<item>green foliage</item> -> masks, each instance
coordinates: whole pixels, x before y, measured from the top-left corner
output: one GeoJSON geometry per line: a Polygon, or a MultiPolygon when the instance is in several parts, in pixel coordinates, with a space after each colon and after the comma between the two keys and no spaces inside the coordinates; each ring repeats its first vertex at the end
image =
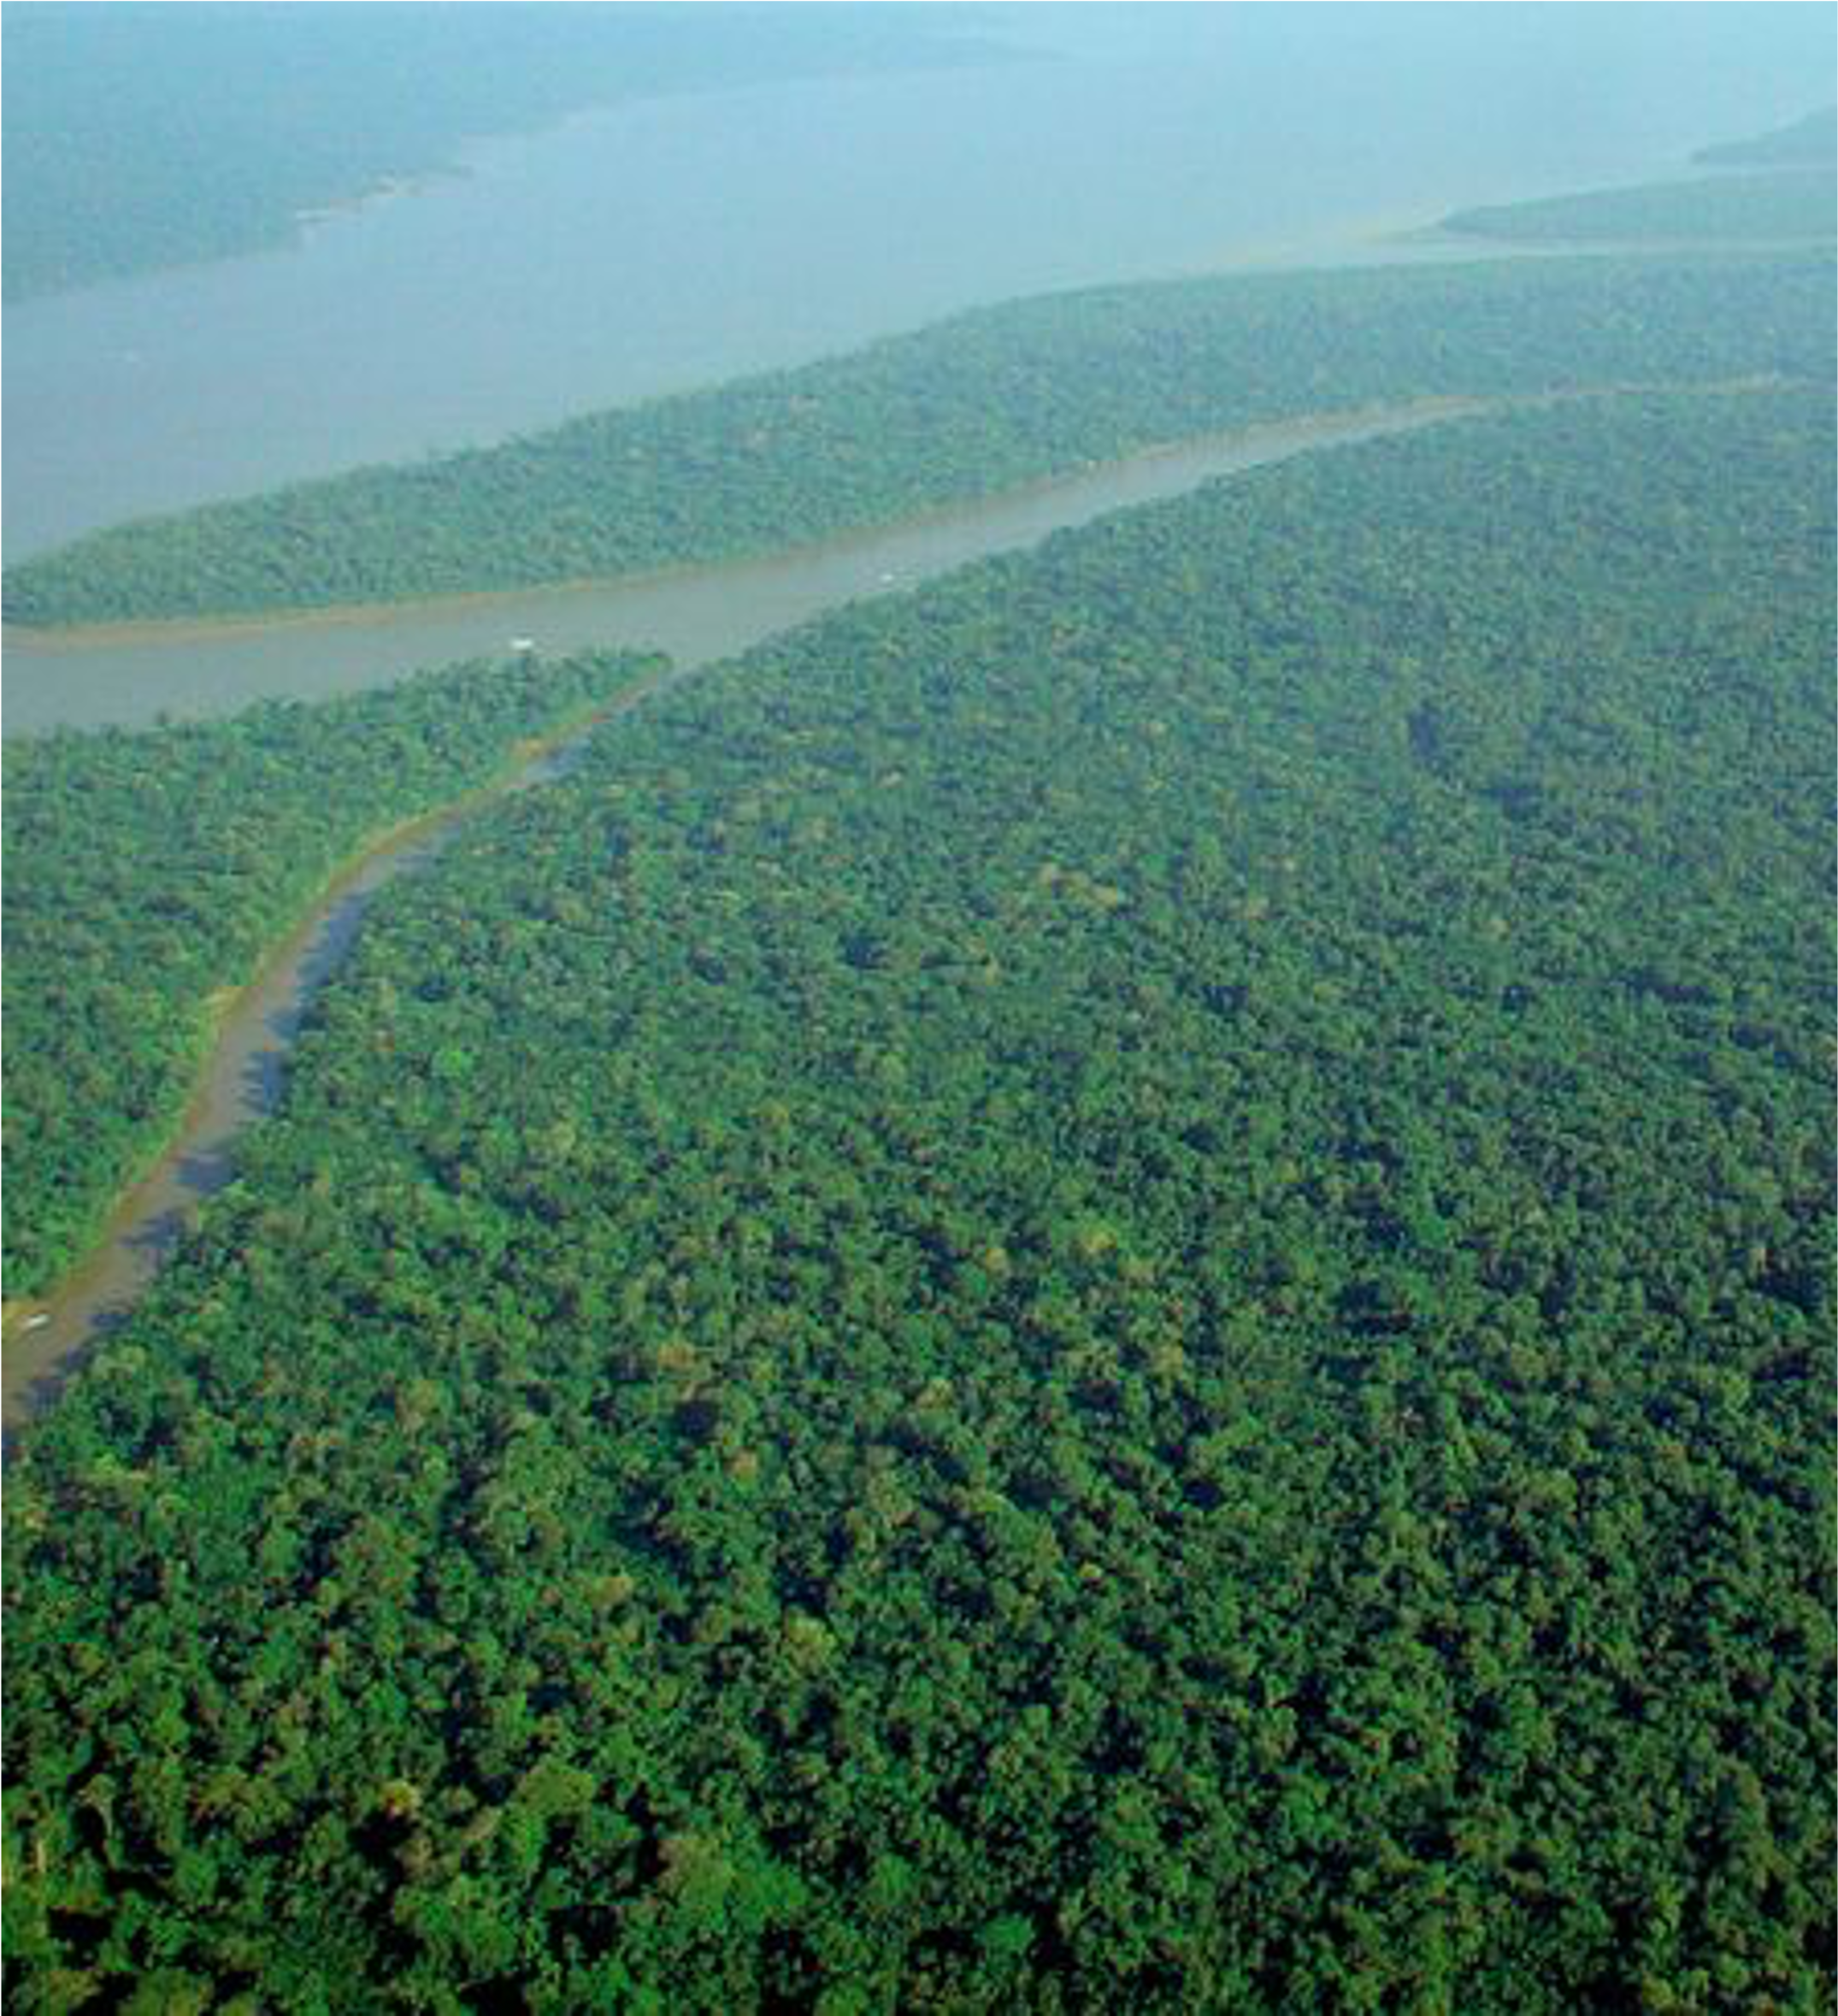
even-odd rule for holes
{"type": "Polygon", "coordinates": [[[548,125],[575,109],[628,98],[818,74],[991,59],[996,51],[953,39],[899,9],[834,7],[807,11],[722,9],[714,19],[685,8],[469,6],[463,14],[408,6],[195,8],[41,4],[7,15],[5,299],[289,243],[302,215],[354,201],[401,179],[451,171],[463,141],[548,125]]]}
{"type": "Polygon", "coordinates": [[[10,1990],[22,2009],[111,2005],[150,1989],[284,2010],[1462,2011],[1820,2009],[1831,1977],[1829,1488],[1832,411],[1816,392],[1624,398],[1457,426],[1274,468],[821,622],[599,733],[577,770],[472,821],[423,876],[391,887],[299,1047],[288,1099],[186,1252],[25,1445],[6,1490],[10,1990]]]}
{"type": "Polygon", "coordinates": [[[1441,229],[1499,239],[1534,241],[1723,241],[1734,242],[1829,241],[1838,233],[1838,185],[1827,168],[1682,180],[1600,191],[1455,212],[1443,221],[1441,229]]]}
{"type": "Polygon", "coordinates": [[[1838,163],[1838,107],[1827,107],[1789,125],[1747,140],[1717,144],[1702,149],[1693,157],[1696,162],[1712,166],[1761,167],[1838,163]]]}
{"type": "Polygon", "coordinates": [[[522,440],[410,465],[381,468],[102,532],[5,570],[5,614],[9,622],[60,623],[374,602],[606,576],[777,547],[1002,489],[1148,446],[1258,421],[1427,395],[1499,395],[1658,380],[1709,381],[1758,374],[1830,374],[1833,345],[1830,262],[1521,262],[1454,268],[1211,279],[1080,292],[982,310],[832,361],[580,420],[522,440]]]}
{"type": "Polygon", "coordinates": [[[292,926],[318,890],[366,841],[490,780],[518,742],[585,713],[645,669],[636,657],[604,654],[524,664],[470,663],[320,706],[268,702],[229,720],[144,732],[60,733],[5,743],[5,1255],[9,1294],[30,1294],[50,1284],[91,1243],[115,1198],[174,1130],[209,1036],[209,996],[250,979],[262,952],[292,926]]]}

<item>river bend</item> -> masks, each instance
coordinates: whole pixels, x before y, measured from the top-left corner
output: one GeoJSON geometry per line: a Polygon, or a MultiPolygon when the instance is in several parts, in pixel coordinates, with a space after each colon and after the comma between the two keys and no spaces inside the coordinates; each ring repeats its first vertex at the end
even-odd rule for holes
{"type": "MultiPolygon", "coordinates": [[[[386,682],[418,666],[504,650],[511,636],[533,638],[546,651],[625,645],[668,651],[675,669],[616,702],[610,714],[818,613],[863,596],[896,592],[981,557],[1034,544],[1052,532],[1302,453],[1402,433],[1509,404],[1450,398],[1268,425],[1175,445],[887,528],[857,533],[772,557],[674,572],[668,576],[322,616],[7,641],[8,728],[145,723],[158,714],[224,712],[264,697],[314,698],[386,682]]],[[[373,852],[330,891],[227,1009],[176,1141],[120,1202],[96,1248],[47,1298],[10,1312],[0,1362],[7,1436],[51,1398],[71,1364],[122,1318],[181,1237],[196,1205],[232,1178],[234,1137],[280,1099],[286,1060],[313,994],[345,956],[379,887],[431,858],[456,821],[480,802],[477,796],[407,828],[373,852]]],[[[566,760],[566,746],[529,760],[502,788],[539,785],[566,760]]]]}

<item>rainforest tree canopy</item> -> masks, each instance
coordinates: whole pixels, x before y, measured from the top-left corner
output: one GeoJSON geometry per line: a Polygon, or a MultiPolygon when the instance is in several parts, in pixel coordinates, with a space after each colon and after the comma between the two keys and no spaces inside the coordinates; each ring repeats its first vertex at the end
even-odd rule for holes
{"type": "Polygon", "coordinates": [[[1830,1983],[1830,1424],[1832,410],[1823,394],[1627,397],[1460,424],[1266,469],[825,620],[600,732],[568,778],[482,813],[420,878],[392,886],[301,1045],[286,1104],[140,1309],[26,1441],[6,1491],[9,1985],[18,2007],[636,2010],[1817,2010],[1830,1983]]]}
{"type": "Polygon", "coordinates": [[[1832,375],[1832,268],[1829,256],[1800,259],[1511,261],[1439,268],[1224,277],[1086,290],[985,309],[814,365],[593,416],[503,445],[356,473],[100,532],[6,569],[3,606],[9,622],[65,624],[368,603],[545,584],[762,551],[1003,489],[1160,444],[1258,422],[1434,395],[1506,396],[1618,384],[1832,375]]]}
{"type": "Polygon", "coordinates": [[[501,771],[516,742],[555,728],[632,683],[649,665],[629,654],[589,654],[575,659],[468,664],[321,705],[266,702],[228,721],[8,740],[5,745],[5,1262],[9,1296],[39,1292],[84,1252],[119,1193],[174,1130],[209,1035],[209,997],[250,979],[262,952],[286,932],[333,871],[380,831],[438,808],[501,771]]]}

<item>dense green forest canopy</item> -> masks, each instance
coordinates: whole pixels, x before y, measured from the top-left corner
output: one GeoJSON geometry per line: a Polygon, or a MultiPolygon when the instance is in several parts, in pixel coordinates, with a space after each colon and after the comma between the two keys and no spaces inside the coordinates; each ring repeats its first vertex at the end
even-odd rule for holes
{"type": "Polygon", "coordinates": [[[1627,398],[1485,420],[1287,464],[835,616],[598,735],[575,775],[480,817],[423,878],[391,888],[299,1050],[288,1104],[134,1318],[27,1441],[7,1489],[9,1970],[18,2008],[1322,2011],[1819,2010],[1831,1981],[1830,1630],[1832,407],[1822,392],[1627,398]]]}
{"type": "Polygon", "coordinates": [[[1838,107],[1827,107],[1781,128],[1749,139],[1705,147],[1694,156],[1694,161],[1705,165],[1734,167],[1838,164],[1838,107]]]}
{"type": "Polygon", "coordinates": [[[1004,52],[945,32],[913,8],[841,5],[802,8],[502,5],[184,6],[119,3],[33,4],[5,10],[4,295],[9,301],[64,287],[285,244],[296,235],[300,215],[355,200],[390,181],[452,169],[465,139],[545,126],[578,109],[634,97],[841,72],[990,60],[1004,52]]]}
{"type": "Polygon", "coordinates": [[[1802,240],[1829,241],[1838,233],[1838,184],[1829,168],[1734,176],[1709,176],[1456,211],[1443,221],[1443,230],[1498,239],[1531,241],[1717,241],[1774,243],[1802,240]]]}
{"type": "Polygon", "coordinates": [[[250,978],[262,951],[292,925],[318,888],[369,836],[460,796],[502,769],[514,745],[584,714],[648,669],[632,656],[601,654],[557,662],[472,663],[316,706],[273,701],[221,722],[7,740],[4,746],[6,1039],[3,1050],[5,1279],[9,1297],[39,1292],[84,1253],[117,1195],[174,1129],[209,1034],[209,996],[250,978]]]}
{"type": "Polygon", "coordinates": [[[5,570],[3,608],[9,622],[63,623],[361,603],[547,583],[767,550],[998,490],[1147,446],[1263,421],[1432,394],[1509,395],[1632,380],[1709,380],[1759,374],[1831,374],[1832,269],[1829,257],[1796,260],[1504,262],[1440,269],[1230,277],[1087,290],[984,309],[813,366],[594,416],[494,448],[366,471],[103,532],[5,570]]]}

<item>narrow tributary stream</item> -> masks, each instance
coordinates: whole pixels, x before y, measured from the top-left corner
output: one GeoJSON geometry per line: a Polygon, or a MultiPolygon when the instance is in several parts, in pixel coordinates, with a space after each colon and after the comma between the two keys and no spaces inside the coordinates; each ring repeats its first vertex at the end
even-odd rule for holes
{"type": "MultiPolygon", "coordinates": [[[[652,581],[495,597],[351,619],[301,620],[107,639],[8,643],[8,727],[148,717],[162,706],[211,711],[278,693],[300,698],[385,681],[411,668],[503,647],[510,634],[533,635],[547,651],[626,645],[669,651],[675,670],[617,702],[584,735],[704,667],[843,602],[915,583],[1118,509],[1180,494],[1203,481],[1313,451],[1404,433],[1513,403],[1447,399],[1262,427],[1163,450],[892,528],[834,540],[764,560],[727,563],[652,581]]],[[[314,993],[345,956],[379,887],[425,863],[481,801],[476,795],[398,834],[333,887],[226,1011],[186,1120],[167,1155],[120,1202],[95,1250],[46,1298],[11,1312],[0,1359],[6,1436],[53,1397],[71,1365],[125,1315],[180,1239],[196,1205],[232,1177],[235,1135],[279,1100],[287,1055],[314,993]]],[[[504,791],[541,784],[568,762],[567,745],[536,757],[508,780],[504,791]]]]}
{"type": "Polygon", "coordinates": [[[1,1367],[5,1447],[10,1454],[15,1430],[56,1397],[63,1379],[90,1347],[123,1320],[186,1231],[197,1206],[234,1176],[234,1141],[250,1123],[274,1111],[282,1093],[286,1063],[315,992],[346,956],[376,892],[388,881],[427,864],[473,811],[516,791],[539,787],[563,772],[586,736],[686,675],[675,669],[598,710],[592,723],[527,758],[500,786],[403,826],[368,852],[326,891],[309,916],[268,956],[256,976],[227,1004],[175,1140],[149,1172],[121,1198],[91,1253],[43,1300],[26,1302],[9,1314],[1,1367]]]}

